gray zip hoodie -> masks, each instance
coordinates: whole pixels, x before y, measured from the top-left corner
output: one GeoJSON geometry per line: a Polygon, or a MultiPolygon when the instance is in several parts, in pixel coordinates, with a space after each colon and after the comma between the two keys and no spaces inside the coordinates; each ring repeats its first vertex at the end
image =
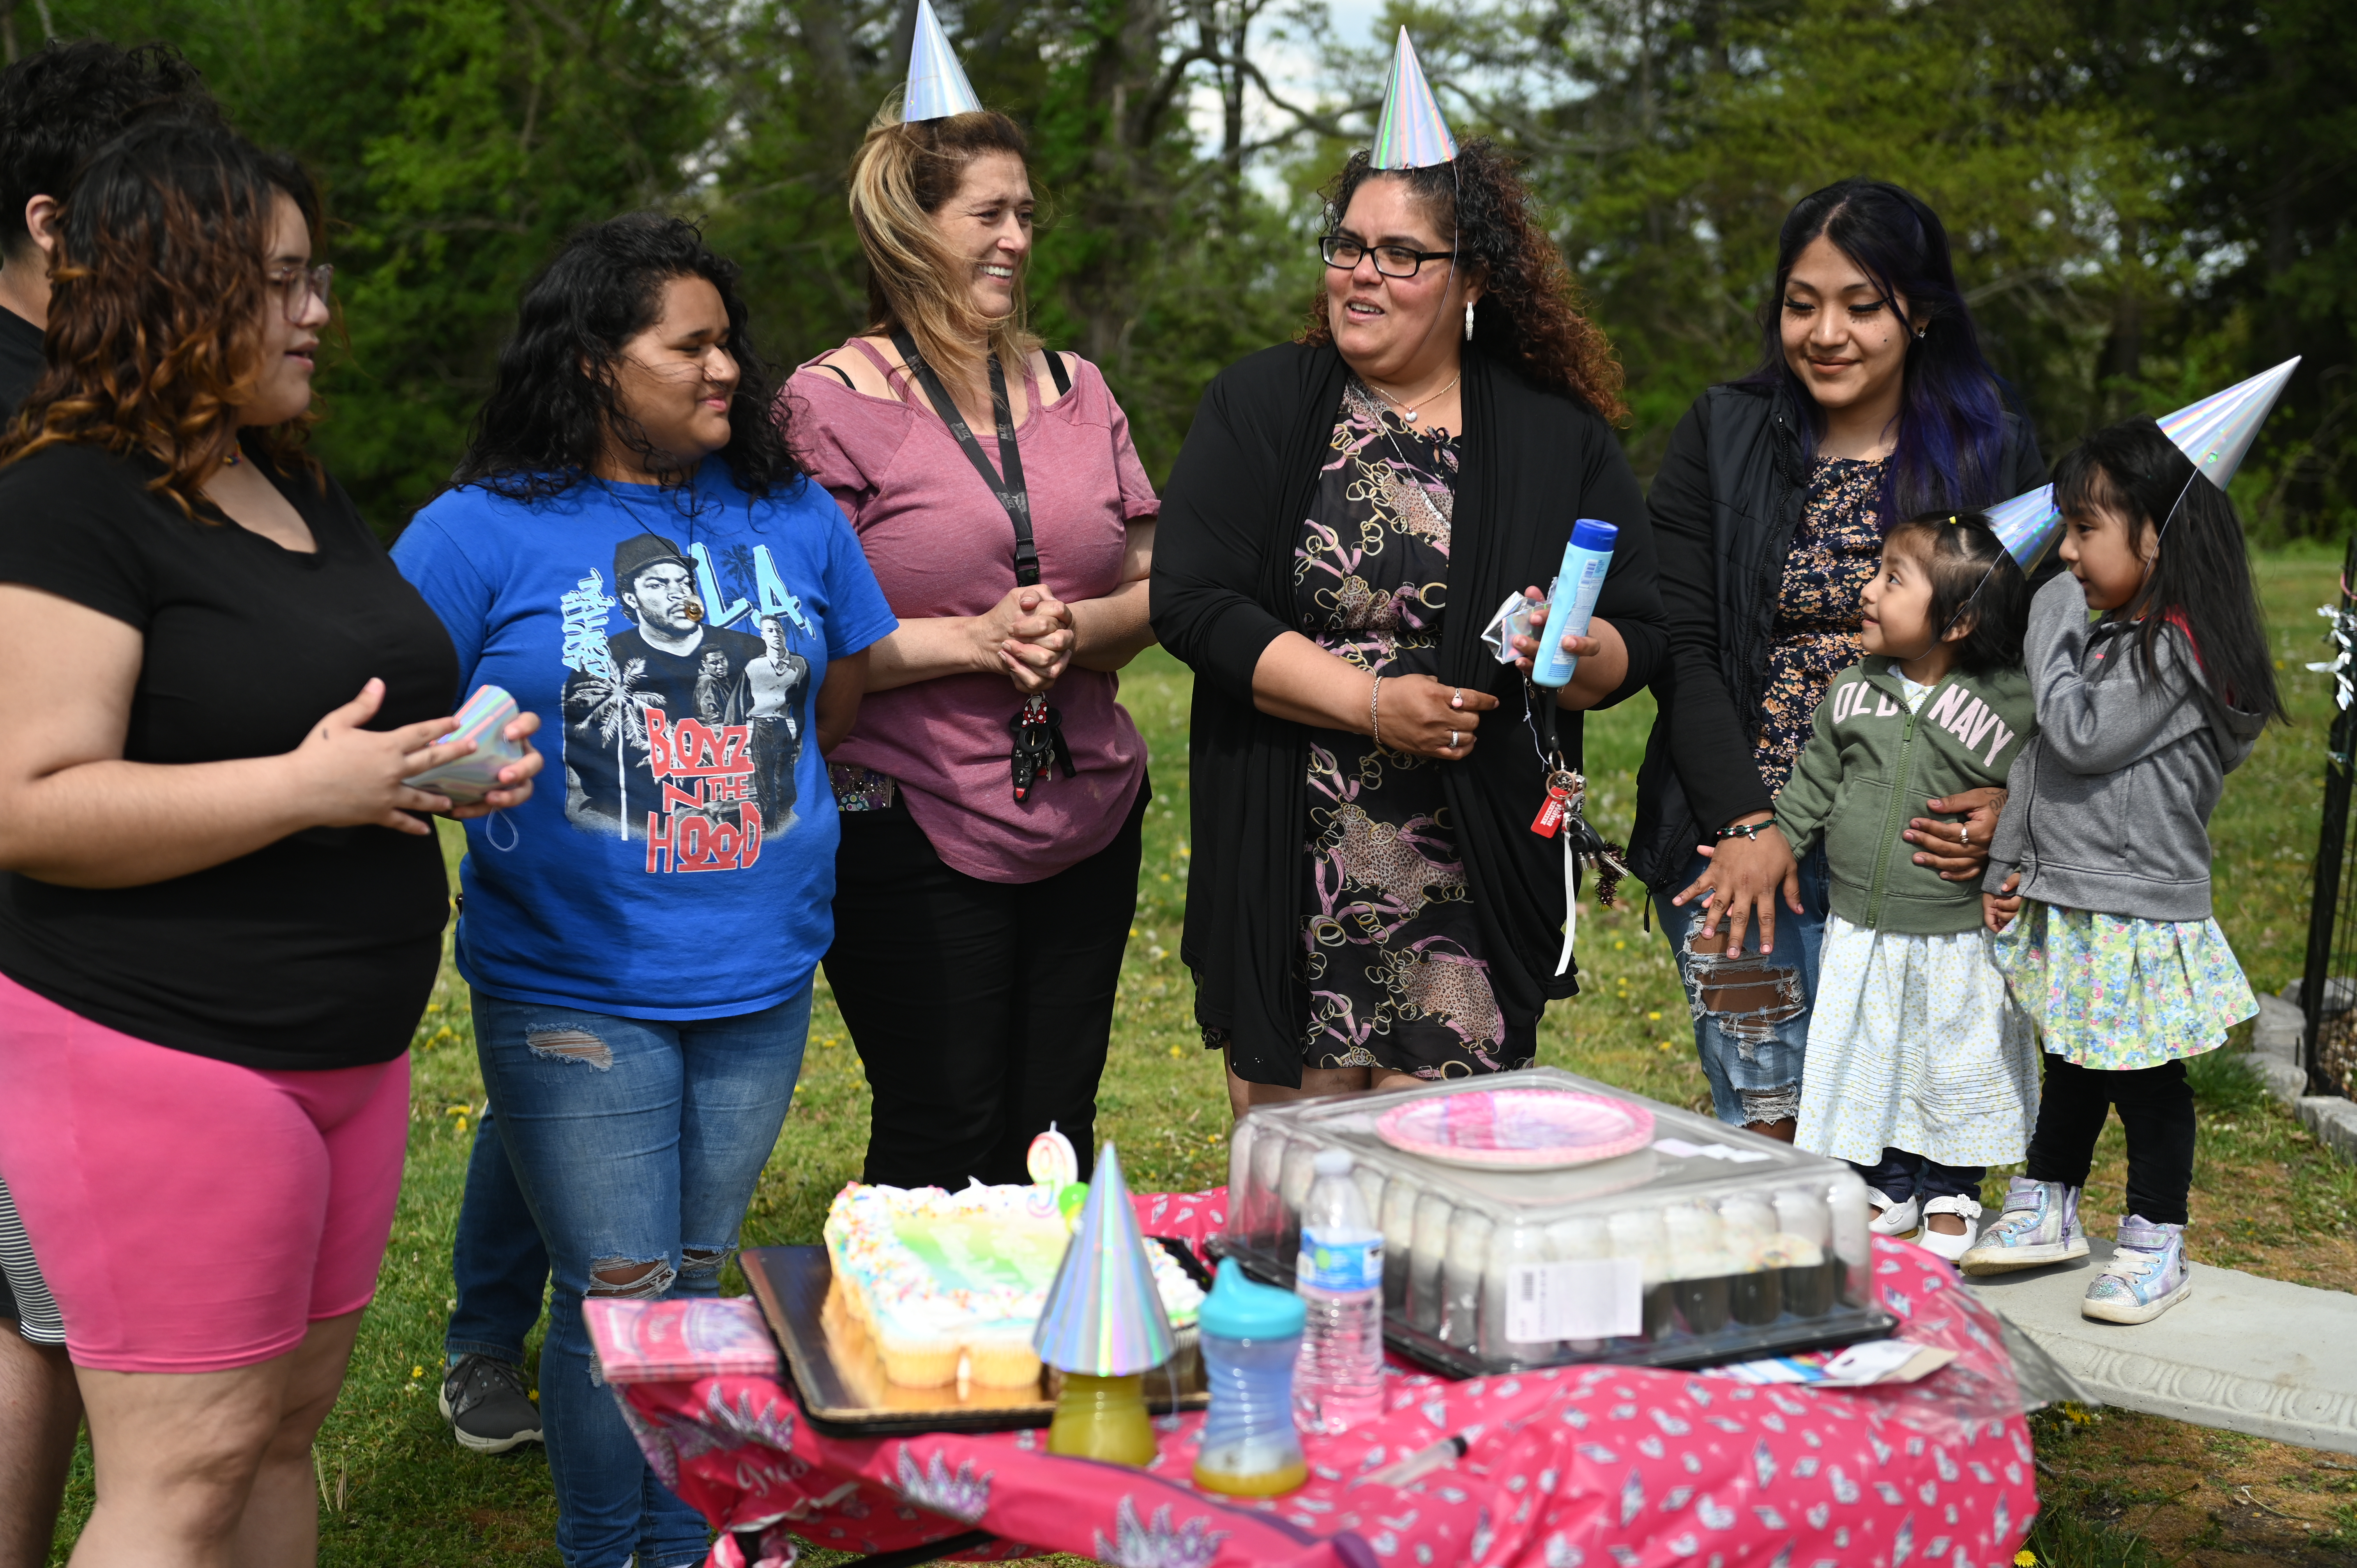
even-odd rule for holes
{"type": "Polygon", "coordinates": [[[2208,822],[2221,794],[2223,775],[2249,757],[2266,715],[2233,709],[2212,691],[2182,628],[2166,628],[2155,645],[2155,673],[2147,678],[2132,628],[2094,636],[2082,584],[2066,573],[2050,581],[2034,599],[2025,645],[2025,664],[2036,706],[2038,732],[2008,770],[2008,800],[1996,830],[1984,888],[1999,893],[2008,874],[2021,872],[2019,893],[2052,906],[2162,921],[2201,920],[2212,915],[2208,822]]]}

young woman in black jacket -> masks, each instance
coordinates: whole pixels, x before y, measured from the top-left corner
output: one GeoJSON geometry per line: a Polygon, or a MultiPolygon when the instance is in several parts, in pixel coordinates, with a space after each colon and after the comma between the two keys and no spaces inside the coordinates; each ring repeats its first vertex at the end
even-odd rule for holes
{"type": "MultiPolygon", "coordinates": [[[[1701,1058],[1720,1119],[1789,1140],[1795,1125],[1827,886],[1821,851],[1799,863],[1768,820],[1830,677],[1861,657],[1859,592],[1874,572],[1884,529],[1921,510],[1985,507],[2044,483],[2046,467],[2028,423],[2006,408],[1999,381],[1982,355],[1938,216],[1912,194],[1883,182],[1852,178],[1806,196],[1785,220],[1760,368],[1741,381],[1708,389],[1680,422],[1649,497],[1671,642],[1668,677],[1656,682],[1659,713],[1643,764],[1631,859],[1678,951],[1701,1058]]],[[[1918,860],[1953,879],[1979,876],[2003,790],[1928,800],[1906,834],[1918,860]]]]}
{"type": "Polygon", "coordinates": [[[1475,141],[1447,164],[1379,172],[1357,154],[1330,193],[1326,284],[1303,339],[1245,359],[1212,382],[1166,489],[1150,596],[1156,633],[1197,674],[1191,730],[1193,853],[1182,957],[1197,978],[1197,1014],[1207,1047],[1226,1050],[1233,1103],[1526,1066],[1545,1001],[1575,992],[1573,972],[1556,972],[1566,909],[1561,844],[1529,831],[1547,781],[1518,671],[1495,660],[1480,634],[1501,601],[1552,574],[1577,518],[1616,523],[1619,545],[1573,682],[1561,697],[1564,751],[1578,765],[1578,710],[1614,703],[1652,681],[1667,650],[1641,490],[1607,421],[1620,414],[1620,371],[1601,333],[1572,308],[1568,276],[1505,157],[1475,141]]]}

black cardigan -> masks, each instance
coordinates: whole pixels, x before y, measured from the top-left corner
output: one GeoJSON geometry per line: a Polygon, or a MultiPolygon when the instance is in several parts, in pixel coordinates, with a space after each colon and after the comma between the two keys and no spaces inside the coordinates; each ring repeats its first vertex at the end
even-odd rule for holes
{"type": "MultiPolygon", "coordinates": [[[[1770,807],[1772,797],[1758,769],[1755,746],[1784,568],[1806,499],[1811,466],[1799,419],[1781,392],[1743,383],[1706,389],[1675,427],[1648,501],[1660,551],[1661,585],[1673,650],[1655,690],[1659,711],[1640,775],[1636,823],[1630,844],[1631,870],[1651,890],[1673,891],[1709,828],[1770,807]]],[[[2008,411],[1993,493],[1970,497],[1965,504],[1985,508],[2044,484],[2048,473],[2030,426],[2008,411]]]]}
{"type": "MultiPolygon", "coordinates": [[[[1196,673],[1190,737],[1192,854],[1181,957],[1196,976],[1198,1022],[1228,1033],[1234,1069],[1249,1081],[1297,1086],[1309,998],[1300,968],[1308,813],[1308,726],[1261,713],[1253,703],[1253,672],[1268,644],[1297,625],[1292,562],[1340,410],[1348,372],[1336,349],[1284,344],[1232,365],[1208,389],[1162,498],[1151,586],[1151,616],[1157,639],[1196,673]]],[[[1547,999],[1576,993],[1573,975],[1554,976],[1565,916],[1560,844],[1528,831],[1543,796],[1543,769],[1526,722],[1522,678],[1479,640],[1484,622],[1509,594],[1549,581],[1576,518],[1592,517],[1619,526],[1618,546],[1596,613],[1612,622],[1630,650],[1629,677],[1604,706],[1644,688],[1664,666],[1668,649],[1649,519],[1633,473],[1609,425],[1583,403],[1536,389],[1469,345],[1461,390],[1464,432],[1452,519],[1449,605],[1439,651],[1442,681],[1499,696],[1469,759],[1439,765],[1497,1000],[1512,1025],[1534,1024],[1547,999]]],[[[1578,765],[1579,717],[1566,713],[1561,725],[1566,755],[1578,765]]]]}

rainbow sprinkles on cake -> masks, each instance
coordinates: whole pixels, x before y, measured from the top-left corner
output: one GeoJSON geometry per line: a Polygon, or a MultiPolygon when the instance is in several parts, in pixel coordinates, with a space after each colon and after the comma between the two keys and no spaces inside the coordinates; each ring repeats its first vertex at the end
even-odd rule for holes
{"type": "MultiPolygon", "coordinates": [[[[877,1348],[890,1382],[915,1389],[949,1386],[964,1379],[985,1388],[1035,1386],[1041,1369],[1030,1339],[1070,1238],[1054,1190],[1044,1185],[908,1189],[854,1182],[835,1196],[823,1230],[834,1276],[848,1307],[877,1348]]],[[[1203,1295],[1177,1262],[1150,1241],[1146,1248],[1166,1311],[1175,1330],[1193,1326],[1203,1295]]]]}

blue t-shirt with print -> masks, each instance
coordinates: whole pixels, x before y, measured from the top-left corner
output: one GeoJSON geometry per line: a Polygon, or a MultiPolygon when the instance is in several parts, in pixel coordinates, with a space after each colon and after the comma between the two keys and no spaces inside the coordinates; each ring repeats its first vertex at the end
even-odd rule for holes
{"type": "Polygon", "coordinates": [[[461,698],[485,683],[500,686],[544,721],[536,741],[548,759],[533,798],[515,811],[470,822],[456,956],[463,977],[491,995],[656,1020],[726,1017],[762,1010],[799,993],[830,942],[838,822],[814,733],[814,696],[833,659],[863,650],[898,624],[839,509],[824,489],[802,479],[755,501],[715,457],[683,489],[587,481],[557,499],[526,503],[473,487],[447,491],[422,510],[395,544],[393,559],[446,624],[460,658],[461,698]]]}

